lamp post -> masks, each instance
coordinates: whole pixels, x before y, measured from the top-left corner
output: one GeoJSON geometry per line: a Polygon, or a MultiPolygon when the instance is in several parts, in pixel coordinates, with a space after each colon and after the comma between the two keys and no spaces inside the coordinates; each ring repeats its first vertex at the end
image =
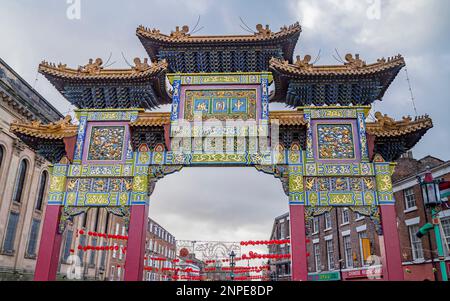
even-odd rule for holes
{"type": "Polygon", "coordinates": [[[234,281],[234,269],[235,263],[234,259],[236,255],[233,250],[232,250],[230,254],[229,253],[230,259],[230,263],[231,271],[230,275],[231,281],[234,281]]]}
{"type": "MultiPolygon", "coordinates": [[[[439,185],[439,181],[434,180],[430,170],[427,170],[425,174],[424,179],[418,176],[417,178],[421,188],[424,206],[425,208],[425,219],[426,223],[419,231],[416,235],[420,238],[429,230],[433,229],[436,237],[436,242],[438,254],[438,258],[443,282],[444,281],[448,281],[448,277],[444,259],[445,259],[440,228],[439,226],[440,222],[437,207],[442,203],[440,197],[439,185]],[[431,208],[432,224],[428,223],[427,212],[427,208],[431,208]]],[[[432,259],[433,267],[434,269],[434,256],[432,255],[432,259]]],[[[431,239],[429,235],[429,243],[431,249],[431,239]]]]}

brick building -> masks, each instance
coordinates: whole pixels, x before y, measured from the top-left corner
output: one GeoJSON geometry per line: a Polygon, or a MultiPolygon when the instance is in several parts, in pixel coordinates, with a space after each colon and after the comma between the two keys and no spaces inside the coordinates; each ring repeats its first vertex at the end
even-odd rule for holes
{"type": "MultiPolygon", "coordinates": [[[[86,214],[76,217],[73,222],[69,224],[63,235],[63,242],[60,259],[59,279],[66,278],[67,270],[73,265],[69,255],[77,255],[80,259],[82,279],[93,280],[99,280],[120,281],[124,279],[124,270],[126,255],[127,241],[122,239],[117,239],[98,237],[92,235],[88,235],[89,232],[97,232],[124,236],[128,235],[123,219],[107,212],[103,208],[97,209],[94,208],[89,210],[86,214]],[[79,246],[88,246],[112,246],[113,250],[102,251],[79,249],[79,246]],[[84,233],[80,235],[80,229],[84,233]]],[[[145,271],[143,280],[151,281],[170,280],[169,272],[162,269],[166,267],[170,268],[173,267],[172,259],[175,259],[175,237],[153,220],[149,218],[148,221],[145,262],[145,267],[153,267],[152,271],[145,271]],[[165,261],[159,260],[155,260],[155,258],[165,258],[165,261]]]]}
{"type": "Polygon", "coordinates": [[[109,213],[103,208],[91,208],[87,213],[76,217],[69,224],[63,234],[62,246],[60,256],[60,266],[58,271],[59,279],[66,279],[68,269],[77,264],[71,259],[71,255],[79,256],[77,260],[81,269],[81,275],[82,279],[91,280],[122,280],[124,268],[126,247],[127,241],[117,239],[98,237],[88,234],[91,232],[116,235],[127,235],[126,228],[122,218],[113,215],[109,213]],[[113,246],[114,250],[101,251],[80,249],[80,247],[89,246],[113,246]]]}
{"type": "MultiPolygon", "coordinates": [[[[310,231],[307,236],[309,241],[307,245],[308,259],[308,267],[309,275],[311,280],[368,280],[367,275],[369,264],[366,259],[371,255],[380,256],[380,251],[379,242],[374,223],[367,217],[360,215],[345,207],[343,208],[333,208],[331,212],[313,218],[309,226],[310,231]]],[[[290,280],[290,260],[284,259],[270,262],[271,268],[271,279],[276,280],[290,280]]],[[[276,218],[274,224],[270,239],[289,239],[289,217],[287,213],[276,218]]],[[[273,245],[269,246],[269,254],[285,254],[290,252],[290,247],[287,245],[273,245]]]]}
{"type": "MultiPolygon", "coordinates": [[[[438,257],[436,245],[436,238],[432,230],[420,239],[415,235],[421,226],[423,226],[427,221],[431,221],[431,215],[429,211],[425,214],[421,189],[418,183],[417,177],[423,177],[428,167],[434,178],[446,181],[450,181],[450,161],[446,161],[430,156],[418,160],[413,158],[412,153],[408,151],[398,162],[393,178],[393,186],[394,196],[396,200],[396,209],[399,221],[398,226],[401,244],[403,264],[405,268],[405,280],[430,280],[441,279],[441,275],[439,265],[436,261],[438,257]],[[432,258],[435,262],[436,271],[434,274],[432,258]]],[[[447,245],[445,257],[448,272],[450,272],[450,255],[448,251],[448,244],[450,241],[450,209],[444,209],[439,214],[441,221],[443,233],[443,246],[447,245]]]]}
{"type": "MultiPolygon", "coordinates": [[[[270,267],[269,276],[272,280],[279,281],[291,280],[291,267],[289,259],[275,259],[267,261],[270,267]]],[[[271,235],[269,240],[281,240],[290,238],[289,221],[289,214],[287,213],[277,217],[276,216],[273,226],[271,235]]],[[[288,254],[290,251],[290,246],[287,244],[275,245],[269,245],[269,254],[288,254]]]]}
{"type": "MultiPolygon", "coordinates": [[[[311,280],[367,280],[368,264],[363,259],[371,255],[380,256],[380,250],[379,239],[373,222],[368,218],[360,215],[345,207],[335,208],[329,213],[313,218],[309,227],[307,250],[309,254],[308,261],[308,269],[311,280]]],[[[398,228],[400,239],[405,276],[405,280],[441,280],[435,236],[432,231],[420,239],[416,237],[417,230],[428,221],[432,221],[430,211],[425,215],[421,190],[417,177],[423,177],[428,167],[434,178],[450,182],[450,161],[446,161],[430,156],[417,160],[412,157],[412,153],[408,152],[397,161],[397,165],[393,178],[393,188],[398,219],[398,228]],[[433,271],[432,257],[435,263],[433,271]]],[[[439,214],[442,226],[443,245],[447,246],[445,258],[447,268],[450,273],[450,206],[444,208],[439,214]]],[[[270,239],[289,239],[289,217],[287,213],[275,219],[270,239]]],[[[290,260],[276,262],[272,261],[270,275],[273,280],[290,280],[290,260]]],[[[269,247],[269,254],[283,254],[289,251],[289,246],[279,245],[273,245],[269,247]]]]}
{"type": "Polygon", "coordinates": [[[0,59],[0,280],[31,280],[36,262],[36,255],[46,206],[49,174],[47,161],[20,140],[15,134],[10,131],[10,124],[17,119],[23,122],[38,121],[45,123],[54,122],[64,117],[58,111],[6,63],[0,59]]]}
{"type": "Polygon", "coordinates": [[[144,275],[145,280],[150,281],[171,281],[174,274],[174,270],[166,270],[175,268],[174,258],[176,260],[176,240],[174,236],[166,230],[159,224],[153,220],[149,218],[147,233],[146,248],[146,256],[147,260],[145,266],[153,268],[150,270],[145,272],[144,275]],[[166,260],[156,260],[159,258],[163,258],[166,260]]]}

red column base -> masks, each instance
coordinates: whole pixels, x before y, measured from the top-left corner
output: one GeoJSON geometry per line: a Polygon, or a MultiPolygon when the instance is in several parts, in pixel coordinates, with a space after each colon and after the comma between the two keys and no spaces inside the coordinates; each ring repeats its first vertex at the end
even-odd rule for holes
{"type": "Polygon", "coordinates": [[[401,250],[397,225],[397,217],[394,205],[381,205],[380,208],[382,228],[383,228],[383,235],[379,236],[381,253],[383,266],[383,279],[391,281],[404,281],[404,273],[402,265],[401,250]]]}
{"type": "Polygon", "coordinates": [[[148,205],[133,205],[131,208],[130,220],[128,232],[128,237],[127,252],[125,264],[125,268],[124,281],[143,281],[143,276],[144,262],[145,250],[146,234],[148,218],[148,205]]]}
{"type": "Polygon", "coordinates": [[[56,277],[61,246],[62,236],[58,231],[61,212],[61,206],[49,205],[46,208],[44,223],[41,236],[38,254],[35,270],[34,279],[36,281],[52,281],[56,280],[56,277]]]}
{"type": "Polygon", "coordinates": [[[291,261],[291,269],[292,281],[308,281],[307,255],[306,240],[305,217],[305,207],[302,205],[290,205],[289,208],[290,215],[290,219],[291,261]]]}

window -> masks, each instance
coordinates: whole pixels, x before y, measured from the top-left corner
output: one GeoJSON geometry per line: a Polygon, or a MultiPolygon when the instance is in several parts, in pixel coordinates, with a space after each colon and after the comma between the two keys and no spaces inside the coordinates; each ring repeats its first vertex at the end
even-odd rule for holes
{"type": "Polygon", "coordinates": [[[15,184],[13,196],[13,201],[16,202],[20,203],[22,197],[24,185],[25,184],[27,169],[28,165],[27,160],[23,159],[20,164],[15,184]]]}
{"type": "MultiPolygon", "coordinates": [[[[103,269],[105,268],[106,258],[106,252],[108,251],[104,250],[103,250],[101,254],[100,264],[100,268],[103,269]]],[[[107,244],[105,241],[103,244],[104,248],[105,246],[106,248],[107,244]]]]}
{"type": "Polygon", "coordinates": [[[115,258],[117,257],[117,253],[116,246],[117,248],[117,243],[114,243],[113,247],[114,246],[112,257],[115,258]]]}
{"type": "Polygon", "coordinates": [[[326,241],[326,248],[327,256],[328,270],[331,271],[335,269],[334,255],[334,251],[333,240],[332,241],[331,239],[326,241]]]}
{"type": "Polygon", "coordinates": [[[40,210],[42,210],[42,206],[47,183],[48,176],[48,172],[47,171],[43,171],[41,174],[39,185],[38,195],[35,209],[40,210]]]}
{"type": "Polygon", "coordinates": [[[88,211],[87,210],[84,214],[83,212],[83,216],[82,227],[85,228],[86,228],[88,215],[88,211]]]}
{"type": "Polygon", "coordinates": [[[325,229],[331,229],[332,225],[331,224],[331,217],[330,212],[325,212],[324,216],[325,218],[325,229]]]}
{"type": "Polygon", "coordinates": [[[32,222],[30,233],[27,250],[27,256],[33,257],[36,256],[36,248],[38,236],[39,232],[40,220],[36,219],[33,219],[32,222]]]}
{"type": "Polygon", "coordinates": [[[410,189],[405,189],[403,193],[404,193],[405,205],[405,209],[409,209],[417,206],[416,205],[414,190],[413,188],[408,188],[410,189]]]}
{"type": "Polygon", "coordinates": [[[314,217],[313,220],[313,233],[318,233],[319,231],[319,217],[314,217]]]}
{"type": "Polygon", "coordinates": [[[355,218],[357,220],[365,219],[364,218],[364,216],[357,212],[356,211],[355,218]]]}
{"type": "Polygon", "coordinates": [[[350,235],[346,235],[348,236],[343,236],[344,252],[345,258],[345,262],[346,268],[352,268],[353,266],[352,250],[351,239],[350,235]]]}
{"type": "Polygon", "coordinates": [[[108,211],[106,214],[105,226],[104,233],[108,233],[109,225],[110,214],[108,211]]]}
{"type": "Polygon", "coordinates": [[[446,219],[441,219],[441,222],[443,230],[443,244],[446,245],[447,245],[447,254],[450,255],[450,218],[444,218],[446,219]]]}
{"type": "Polygon", "coordinates": [[[113,281],[115,280],[115,266],[111,266],[110,276],[110,280],[113,281]]]}
{"type": "MultiPolygon", "coordinates": [[[[93,250],[91,250],[90,255],[89,261],[89,265],[94,266],[95,264],[95,251],[93,250]]],[[[96,247],[97,245],[97,238],[92,238],[91,243],[93,247],[96,247]]]]}
{"type": "Polygon", "coordinates": [[[286,235],[285,230],[285,225],[284,227],[285,223],[284,222],[280,222],[279,226],[280,228],[280,237],[281,239],[285,238],[286,235]]]}
{"type": "MultiPolygon", "coordinates": [[[[84,253],[83,249],[79,249],[78,252],[78,256],[80,259],[80,263],[82,267],[84,262],[83,260],[83,257],[84,253]]],[[[86,242],[86,237],[85,235],[81,235],[79,240],[79,244],[84,247],[86,242]]]]}
{"type": "Polygon", "coordinates": [[[120,281],[121,279],[121,273],[122,269],[119,265],[117,268],[117,280],[120,281]]]}
{"type": "Polygon", "coordinates": [[[7,229],[6,230],[6,234],[3,247],[3,251],[7,253],[13,253],[14,251],[14,245],[17,227],[18,222],[19,218],[19,214],[14,212],[11,212],[8,221],[7,229]]]}
{"type": "Polygon", "coordinates": [[[123,256],[123,245],[120,245],[119,252],[119,260],[122,260],[123,256]]]}
{"type": "Polygon", "coordinates": [[[320,246],[318,243],[313,245],[314,254],[314,258],[315,264],[316,272],[320,272],[321,270],[320,246]]]}
{"type": "Polygon", "coordinates": [[[68,230],[65,241],[63,255],[63,262],[66,262],[70,254],[70,250],[72,242],[73,235],[73,231],[72,230],[68,230]]]}
{"type": "Polygon", "coordinates": [[[343,208],[342,211],[342,224],[345,224],[349,223],[349,213],[348,208],[343,208]]]}
{"type": "Polygon", "coordinates": [[[367,260],[369,256],[371,256],[370,246],[370,242],[367,236],[367,232],[366,231],[358,232],[360,250],[360,254],[361,262],[362,266],[366,266],[368,265],[367,260]]]}
{"type": "Polygon", "coordinates": [[[4,150],[3,146],[0,145],[0,168],[2,167],[4,154],[4,150]]]}
{"type": "Polygon", "coordinates": [[[417,260],[425,258],[424,257],[423,248],[421,239],[416,236],[416,234],[419,230],[419,226],[417,225],[410,225],[412,226],[408,226],[410,238],[412,254],[413,260],[417,260]]]}
{"type": "Polygon", "coordinates": [[[96,214],[94,227],[94,231],[97,232],[98,230],[98,225],[100,214],[100,208],[96,208],[96,214]]]}

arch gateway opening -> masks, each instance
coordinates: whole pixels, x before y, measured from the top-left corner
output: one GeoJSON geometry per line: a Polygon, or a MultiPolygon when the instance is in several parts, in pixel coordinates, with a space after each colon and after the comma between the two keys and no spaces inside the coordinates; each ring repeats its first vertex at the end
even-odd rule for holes
{"type": "Polygon", "coordinates": [[[375,100],[381,100],[389,86],[405,63],[401,56],[380,59],[369,65],[357,55],[345,55],[346,64],[335,66],[315,66],[310,56],[293,58],[294,49],[302,28],[297,23],[274,32],[269,27],[257,26],[255,34],[244,36],[193,36],[187,27],[179,28],[167,35],[158,30],[139,27],[136,33],[152,61],[136,59],[130,69],[107,69],[99,58],[77,69],[45,62],[40,64],[39,70],[76,108],[77,124],[72,123],[70,116],[51,124],[13,122],[11,128],[19,137],[52,163],[50,191],[35,274],[35,280],[55,280],[63,230],[67,220],[93,207],[103,207],[111,213],[125,218],[129,233],[124,280],[143,280],[145,234],[150,199],[158,180],[185,167],[196,166],[211,167],[241,166],[254,167],[281,180],[289,206],[290,224],[291,268],[293,280],[307,280],[306,225],[311,218],[328,212],[334,207],[349,207],[375,221],[380,239],[384,280],[403,280],[391,178],[395,160],[403,153],[414,146],[433,124],[428,116],[398,121],[377,112],[375,122],[367,122],[366,118],[375,100]],[[270,111],[270,102],[284,103],[290,110],[270,111]],[[171,104],[171,112],[150,112],[161,104],[171,104]],[[273,83],[274,91],[268,89],[273,83]]]}

